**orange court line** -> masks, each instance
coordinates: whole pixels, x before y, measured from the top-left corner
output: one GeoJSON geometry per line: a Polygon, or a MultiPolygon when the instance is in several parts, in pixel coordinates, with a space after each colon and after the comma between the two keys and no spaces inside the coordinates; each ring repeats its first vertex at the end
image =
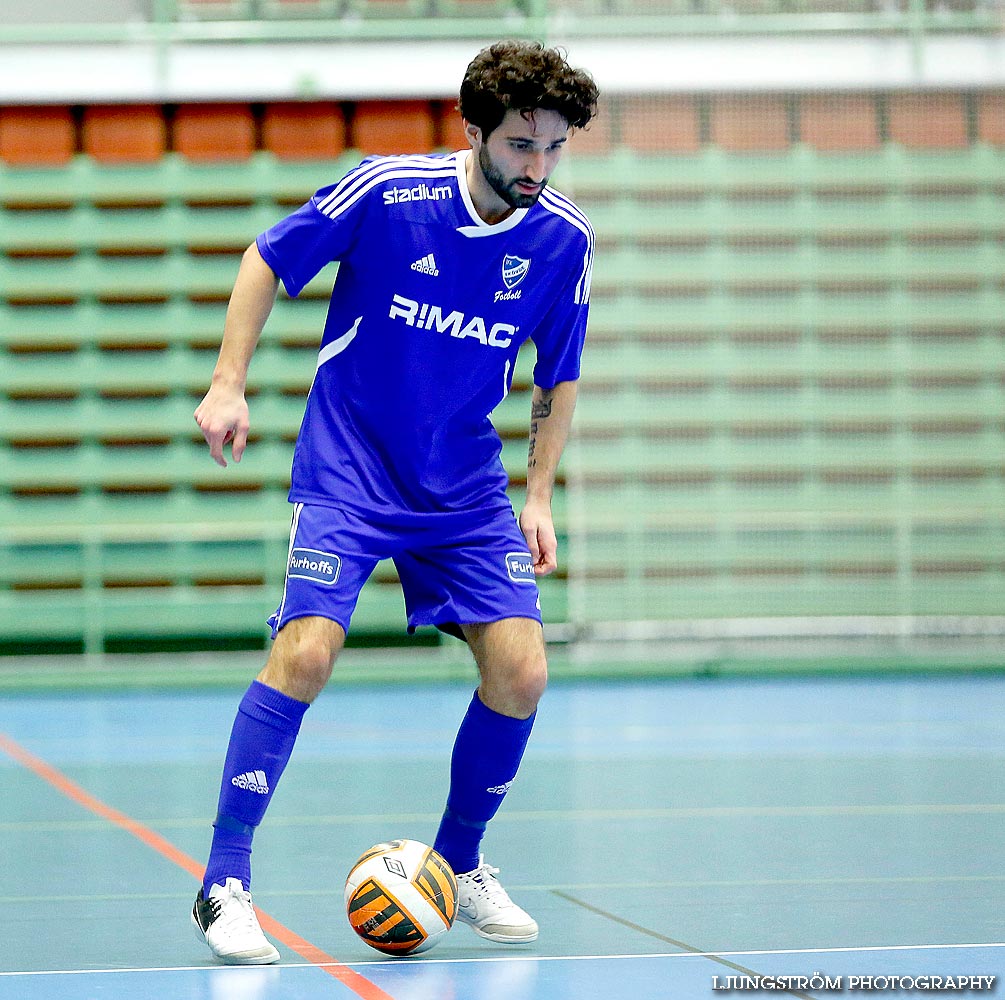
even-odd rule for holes
{"type": "MultiPolygon", "coordinates": [[[[45,761],[29,752],[5,734],[0,733],[0,750],[81,807],[129,833],[154,851],[181,868],[201,883],[205,868],[155,831],[97,798],[45,761]]],[[[263,929],[307,961],[341,982],[363,1000],[395,1000],[378,986],[309,942],[263,911],[256,907],[263,929]]]]}

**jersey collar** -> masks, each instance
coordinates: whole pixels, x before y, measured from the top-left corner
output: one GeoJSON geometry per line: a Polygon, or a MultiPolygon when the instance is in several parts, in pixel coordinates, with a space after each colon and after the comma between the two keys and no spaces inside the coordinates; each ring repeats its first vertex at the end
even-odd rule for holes
{"type": "Polygon", "coordinates": [[[497,224],[489,224],[482,219],[475,209],[467,183],[466,170],[467,159],[473,151],[469,148],[455,153],[458,186],[464,206],[472,224],[459,226],[457,230],[463,236],[475,238],[493,235],[510,230],[520,223],[530,209],[516,209],[506,218],[497,224]]]}

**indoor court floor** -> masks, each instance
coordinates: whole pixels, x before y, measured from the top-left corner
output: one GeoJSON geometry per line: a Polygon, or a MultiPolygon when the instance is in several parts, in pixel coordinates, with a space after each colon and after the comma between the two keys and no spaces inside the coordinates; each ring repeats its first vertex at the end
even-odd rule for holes
{"type": "Polygon", "coordinates": [[[226,739],[242,687],[229,690],[5,693],[0,701],[0,930],[0,998],[12,1000],[131,998],[202,1000],[684,1000],[750,993],[822,998],[867,991],[919,996],[952,979],[951,995],[1002,994],[1005,969],[1005,676],[975,675],[679,679],[554,683],[545,697],[525,765],[485,841],[486,856],[516,900],[535,915],[542,929],[536,944],[506,949],[457,925],[436,949],[413,959],[387,960],[355,938],[343,915],[342,886],[350,863],[372,843],[397,837],[431,841],[445,795],[449,748],[472,684],[334,685],[311,707],[295,754],[256,839],[254,897],[283,960],[272,968],[215,967],[188,918],[209,839],[226,739]]]}

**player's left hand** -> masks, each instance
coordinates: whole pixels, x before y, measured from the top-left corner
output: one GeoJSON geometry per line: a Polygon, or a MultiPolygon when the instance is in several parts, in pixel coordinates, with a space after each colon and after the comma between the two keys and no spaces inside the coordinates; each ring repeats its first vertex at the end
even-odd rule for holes
{"type": "Polygon", "coordinates": [[[542,504],[534,504],[528,503],[524,508],[519,518],[519,523],[532,557],[535,575],[544,576],[553,572],[558,568],[557,555],[557,540],[550,506],[542,504]]]}

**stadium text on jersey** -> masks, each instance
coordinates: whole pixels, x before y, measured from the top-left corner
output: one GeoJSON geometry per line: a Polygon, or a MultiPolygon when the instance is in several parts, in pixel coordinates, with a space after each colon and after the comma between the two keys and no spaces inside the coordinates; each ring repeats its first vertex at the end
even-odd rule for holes
{"type": "Polygon", "coordinates": [[[415,187],[409,188],[394,187],[383,192],[383,202],[386,206],[402,202],[421,201],[434,201],[452,198],[453,194],[452,189],[448,186],[439,186],[431,188],[424,182],[415,187]]]}

